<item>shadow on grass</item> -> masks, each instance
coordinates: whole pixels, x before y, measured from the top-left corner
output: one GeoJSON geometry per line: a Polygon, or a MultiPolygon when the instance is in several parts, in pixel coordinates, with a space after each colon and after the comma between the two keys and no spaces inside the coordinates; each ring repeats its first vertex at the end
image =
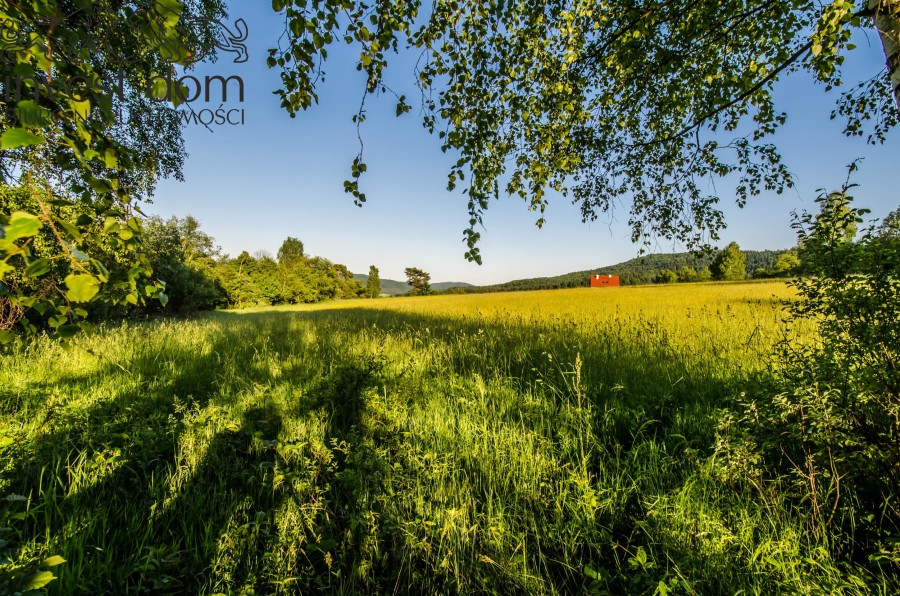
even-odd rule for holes
{"type": "MultiPolygon", "coordinates": [[[[655,437],[674,458],[688,447],[709,453],[713,442],[712,415],[745,379],[723,377],[707,370],[693,376],[660,330],[648,328],[642,342],[629,345],[620,338],[586,334],[566,324],[518,324],[356,308],[308,312],[218,313],[209,319],[230,325],[202,355],[171,347],[163,359],[176,365],[163,367],[158,354],[145,354],[127,365],[147,382],[114,392],[84,409],[52,417],[33,440],[15,451],[16,459],[6,473],[15,492],[31,492],[36,505],[23,531],[23,541],[50,542],[68,561],[50,588],[59,593],[140,591],[150,593],[230,592],[244,586],[271,592],[276,579],[267,569],[267,556],[294,557],[303,571],[297,589],[340,591],[404,589],[504,589],[503,577],[488,569],[479,582],[460,584],[424,562],[404,560],[402,527],[409,521],[386,512],[385,479],[404,472],[398,450],[405,439],[397,429],[370,423],[378,417],[366,401],[375,388],[403,383],[403,372],[387,374],[379,354],[353,355],[353,339],[375,329],[431,351],[443,369],[426,369],[424,376],[500,379],[527,393],[540,385],[551,412],[571,406],[575,359],[581,357],[584,399],[594,405],[593,425],[604,433],[597,453],[626,452],[655,437]],[[197,464],[178,475],[179,447],[185,437],[184,417],[214,402],[223,382],[217,353],[233,353],[243,384],[270,386],[274,379],[252,363],[258,343],[264,341],[277,357],[308,347],[290,332],[291,323],[298,320],[345,333],[343,339],[324,335],[312,340],[335,360],[310,368],[286,366],[282,377],[306,389],[283,410],[264,400],[245,410],[238,425],[213,434],[197,464]],[[274,447],[288,420],[324,419],[324,441],[334,461],[314,481],[323,491],[326,508],[316,516],[305,554],[283,553],[274,515],[287,499],[296,498],[290,488],[274,489],[272,469],[284,464],[274,447]],[[70,472],[79,457],[88,457],[97,478],[72,478],[70,472]]],[[[583,579],[564,558],[576,552],[587,562],[609,555],[608,546],[586,543],[571,551],[549,545],[541,562],[550,581],[563,591],[584,590],[583,579]]],[[[616,539],[632,539],[646,513],[636,492],[617,516],[624,524],[609,524],[616,539]]],[[[122,369],[110,364],[88,376],[65,379],[74,391],[91,391],[91,379],[124,378],[122,369]]],[[[505,424],[529,430],[528,406],[496,413],[505,424]]],[[[537,509],[552,505],[534,500],[526,489],[511,487],[517,501],[537,509]]],[[[677,487],[692,469],[686,463],[661,484],[677,487]]],[[[485,473],[474,459],[465,473],[475,476],[485,473]]],[[[406,394],[407,400],[423,400],[423,396],[406,394]]],[[[473,483],[490,486],[489,477],[473,483]]]]}

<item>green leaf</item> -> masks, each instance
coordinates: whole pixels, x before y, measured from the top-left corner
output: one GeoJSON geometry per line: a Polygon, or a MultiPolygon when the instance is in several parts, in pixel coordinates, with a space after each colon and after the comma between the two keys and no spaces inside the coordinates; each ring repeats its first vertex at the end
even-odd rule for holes
{"type": "Polygon", "coordinates": [[[42,564],[47,567],[57,566],[62,564],[66,562],[64,558],[58,555],[54,555],[44,560],[42,564]]]}
{"type": "Polygon", "coordinates": [[[77,242],[82,242],[83,238],[81,234],[76,225],[69,222],[61,219],[55,218],[58,225],[59,225],[77,242]]]}
{"type": "Polygon", "coordinates": [[[16,211],[10,217],[9,223],[5,228],[5,239],[8,241],[13,241],[21,238],[34,236],[42,226],[40,219],[36,216],[22,211],[16,211]]]}
{"type": "Polygon", "coordinates": [[[49,117],[49,110],[41,107],[34,100],[25,100],[17,102],[16,111],[19,118],[20,122],[29,124],[37,127],[44,128],[50,125],[49,117]]]}
{"type": "Polygon", "coordinates": [[[80,262],[84,262],[90,259],[86,254],[67,242],[64,242],[65,245],[76,259],[80,262]]]}
{"type": "Polygon", "coordinates": [[[50,270],[50,261],[46,258],[39,258],[28,265],[25,270],[25,276],[38,277],[46,273],[50,270]]]}
{"type": "Polygon", "coordinates": [[[92,189],[99,194],[102,194],[110,191],[112,186],[106,181],[101,179],[95,178],[90,178],[88,182],[92,189]]]}
{"type": "Polygon", "coordinates": [[[0,150],[12,149],[39,144],[43,143],[45,139],[41,136],[33,134],[23,128],[13,128],[5,131],[0,138],[0,150]]]}
{"type": "Polygon", "coordinates": [[[178,0],[157,0],[157,11],[164,15],[180,15],[183,10],[183,4],[178,0]]]}
{"type": "Polygon", "coordinates": [[[168,99],[170,95],[170,90],[168,82],[164,79],[157,76],[153,81],[150,90],[150,94],[153,99],[168,99]]]}
{"type": "Polygon", "coordinates": [[[104,157],[105,163],[108,168],[114,169],[118,167],[118,159],[115,150],[110,148],[105,151],[104,157]]]}
{"type": "Polygon", "coordinates": [[[78,334],[82,329],[77,325],[67,324],[62,326],[61,326],[56,330],[56,334],[63,339],[67,339],[72,337],[78,334]]]}
{"type": "Polygon", "coordinates": [[[96,296],[100,288],[100,283],[94,276],[85,274],[74,275],[73,273],[65,278],[65,284],[68,289],[66,296],[67,299],[74,302],[88,302],[96,296]]]}
{"type": "Polygon", "coordinates": [[[48,324],[55,329],[65,324],[69,320],[66,316],[62,314],[58,314],[53,316],[48,319],[48,324]]]}
{"type": "Polygon", "coordinates": [[[41,571],[31,576],[26,583],[23,591],[27,592],[33,590],[37,590],[45,586],[56,578],[50,571],[41,571]]]}
{"type": "Polygon", "coordinates": [[[6,344],[11,342],[15,339],[15,335],[10,331],[0,330],[0,344],[6,344]]]}
{"type": "Polygon", "coordinates": [[[91,108],[91,104],[89,100],[78,101],[72,100],[70,104],[76,116],[76,120],[85,121],[90,113],[91,108]]]}

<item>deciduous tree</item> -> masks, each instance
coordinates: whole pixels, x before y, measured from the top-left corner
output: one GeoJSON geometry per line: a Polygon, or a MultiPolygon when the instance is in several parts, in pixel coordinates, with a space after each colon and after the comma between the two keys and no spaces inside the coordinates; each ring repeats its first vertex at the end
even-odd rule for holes
{"type": "Polygon", "coordinates": [[[731,242],[727,247],[718,254],[711,268],[713,279],[720,280],[743,280],[746,276],[746,263],[745,256],[736,242],[731,242]]]}
{"type": "MultiPolygon", "coordinates": [[[[599,4],[591,0],[570,0],[551,3],[436,0],[422,19],[419,1],[368,4],[360,1],[303,3],[275,0],[273,7],[284,14],[287,26],[283,45],[270,51],[269,65],[282,71],[281,103],[292,115],[315,104],[329,46],[336,43],[356,44],[360,51],[357,68],[366,75],[365,94],[392,92],[383,78],[391,53],[408,44],[421,54],[416,72],[423,105],[423,125],[440,138],[441,148],[459,157],[448,175],[448,188],[463,184],[471,224],[465,232],[469,258],[480,262],[478,229],[490,199],[503,192],[523,197],[533,211],[544,214],[550,188],[569,195],[580,207],[585,221],[604,215],[620,202],[628,203],[633,240],[649,240],[653,235],[679,239],[694,248],[716,239],[725,221],[709,179],[733,178],[738,205],[764,190],[780,192],[794,183],[770,137],[788,118],[771,94],[779,79],[803,71],[827,89],[842,87],[833,116],[844,120],[844,133],[879,144],[897,122],[900,97],[900,0],[836,0],[824,3],[807,0],[619,0],[599,4]],[[841,70],[854,31],[877,31],[888,60],[846,86],[841,70]]],[[[367,170],[360,150],[344,189],[363,203],[358,178],[367,170]]],[[[397,115],[411,110],[405,96],[398,94],[397,115]]],[[[363,104],[354,119],[359,125],[366,118],[363,104]]]]}
{"type": "MultiPolygon", "coordinates": [[[[50,280],[55,291],[35,294],[28,291],[29,285],[0,283],[0,299],[22,314],[20,329],[30,329],[28,312],[50,313],[67,335],[85,326],[85,304],[98,301],[113,305],[138,304],[149,298],[166,299],[163,281],[151,279],[152,269],[141,247],[141,214],[135,202],[151,193],[159,177],[180,176],[185,153],[173,101],[154,101],[178,96],[164,79],[176,66],[189,64],[192,56],[204,55],[214,46],[215,26],[212,20],[224,14],[222,0],[116,0],[100,2],[57,0],[0,3],[0,183],[27,191],[32,206],[16,211],[0,210],[0,281],[24,277],[42,278],[53,273],[40,260],[69,261],[73,271],[63,279],[50,280]],[[114,264],[97,248],[106,245],[127,256],[126,278],[117,280],[109,276],[114,264]],[[51,234],[53,250],[40,258],[32,251],[32,239],[43,229],[51,234]]],[[[0,341],[11,339],[11,334],[0,334],[0,341]]]]}

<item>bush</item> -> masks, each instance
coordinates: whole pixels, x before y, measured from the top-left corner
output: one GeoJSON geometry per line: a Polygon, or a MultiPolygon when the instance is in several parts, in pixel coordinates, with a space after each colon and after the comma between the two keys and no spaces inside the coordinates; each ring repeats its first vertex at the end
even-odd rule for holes
{"type": "Polygon", "coordinates": [[[736,413],[726,416],[720,428],[718,463],[734,478],[735,465],[763,493],[774,491],[786,496],[808,524],[811,546],[826,548],[839,560],[869,567],[874,572],[897,577],[900,564],[900,372],[897,365],[900,352],[900,239],[875,228],[867,231],[854,243],[856,229],[866,211],[853,208],[847,184],[841,193],[822,194],[817,200],[821,208],[819,215],[794,217],[808,277],[791,282],[799,298],[788,305],[791,326],[815,325],[819,338],[799,346],[785,339],[776,355],[779,365],[775,389],[744,398],[736,413]]]}
{"type": "Polygon", "coordinates": [[[679,281],[678,275],[674,272],[668,269],[663,269],[658,272],[654,279],[654,283],[661,284],[675,283],[679,281]]]}

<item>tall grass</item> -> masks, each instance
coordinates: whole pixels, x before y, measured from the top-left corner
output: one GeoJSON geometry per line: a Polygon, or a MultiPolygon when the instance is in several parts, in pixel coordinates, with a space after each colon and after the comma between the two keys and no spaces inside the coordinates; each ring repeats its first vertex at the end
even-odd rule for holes
{"type": "Polygon", "coordinates": [[[788,509],[723,485],[715,450],[720,408],[769,374],[771,346],[783,335],[780,300],[789,297],[785,285],[775,282],[518,293],[349,302],[320,306],[217,313],[189,321],[164,320],[109,327],[66,348],[44,341],[0,358],[0,438],[9,444],[0,448],[0,495],[22,495],[6,507],[18,515],[3,538],[14,561],[23,566],[55,553],[67,559],[47,588],[53,593],[381,593],[488,592],[511,593],[733,593],[808,592],[841,588],[847,571],[836,571],[825,554],[803,551],[803,526],[788,509]]]}

